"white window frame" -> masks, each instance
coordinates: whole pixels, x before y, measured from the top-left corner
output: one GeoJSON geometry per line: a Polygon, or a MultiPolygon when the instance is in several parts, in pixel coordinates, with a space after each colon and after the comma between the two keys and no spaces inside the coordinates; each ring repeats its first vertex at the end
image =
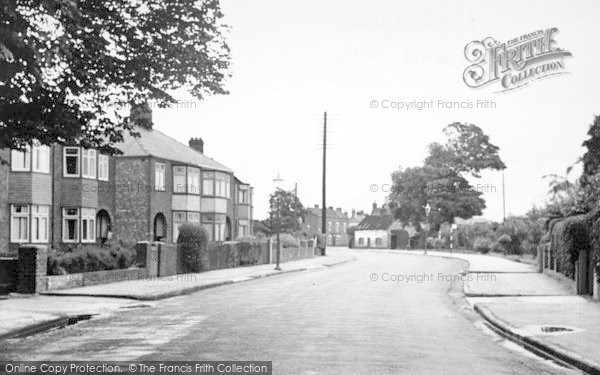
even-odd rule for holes
{"type": "Polygon", "coordinates": [[[213,241],[214,235],[214,217],[211,215],[202,215],[202,225],[206,231],[208,235],[208,241],[213,241]]]}
{"type": "Polygon", "coordinates": [[[192,224],[200,225],[200,213],[198,212],[187,212],[187,222],[191,223],[192,224]]]}
{"type": "Polygon", "coordinates": [[[172,171],[173,169],[173,192],[176,193],[186,193],[187,176],[186,175],[186,168],[185,166],[177,165],[178,166],[173,166],[172,171]],[[181,180],[179,184],[176,180],[180,176],[181,180]]]}
{"type": "Polygon", "coordinates": [[[20,205],[11,205],[11,243],[25,243],[29,242],[29,205],[20,205]],[[23,230],[25,231],[24,236],[23,236],[23,230]],[[18,228],[18,232],[14,231],[18,228]]]}
{"type": "Polygon", "coordinates": [[[79,211],[81,212],[80,227],[81,232],[80,237],[82,243],[91,243],[96,242],[96,210],[92,208],[83,208],[79,211]]]}
{"type": "Polygon", "coordinates": [[[37,145],[32,148],[31,159],[31,168],[33,172],[44,173],[49,173],[50,169],[50,147],[45,145],[37,145]]]}
{"type": "Polygon", "coordinates": [[[62,235],[62,243],[75,243],[79,241],[80,235],[80,208],[63,208],[62,217],[63,228],[62,235]],[[74,219],[76,227],[74,233],[76,238],[72,239],[68,238],[67,233],[68,235],[68,228],[67,221],[73,221],[74,219]],[[72,214],[67,214],[68,210],[76,210],[76,213],[72,214]]]}
{"type": "Polygon", "coordinates": [[[109,181],[109,156],[100,154],[98,156],[98,180],[105,181],[109,181]]]}
{"type": "Polygon", "coordinates": [[[200,193],[200,177],[201,173],[199,168],[192,167],[188,167],[187,170],[187,193],[190,194],[199,195],[200,193]]]}
{"type": "Polygon", "coordinates": [[[204,171],[202,174],[202,194],[205,196],[215,196],[215,172],[211,171],[204,171]]]}
{"type": "Polygon", "coordinates": [[[81,149],[78,147],[64,147],[63,152],[63,176],[66,177],[79,177],[81,173],[81,149]],[[77,159],[77,172],[75,173],[68,173],[67,158],[70,157],[76,157],[77,159]],[[68,154],[69,149],[70,150],[75,150],[78,152],[75,154],[68,154]]]}
{"type": "Polygon", "coordinates": [[[31,205],[31,243],[48,243],[49,234],[49,206],[45,205],[31,205]],[[42,227],[43,229],[44,236],[39,235],[42,233],[42,227]]]}
{"type": "Polygon", "coordinates": [[[178,239],[179,233],[179,225],[186,223],[187,220],[185,211],[173,211],[173,242],[176,243],[178,239]]]}
{"type": "Polygon", "coordinates": [[[155,191],[166,191],[166,183],[165,185],[166,177],[165,179],[166,173],[166,165],[163,163],[155,163],[155,191]]]}
{"type": "Polygon", "coordinates": [[[97,171],[97,155],[96,150],[92,149],[83,149],[81,153],[81,174],[83,178],[96,179],[97,171]]]}
{"type": "Polygon", "coordinates": [[[11,150],[11,171],[20,172],[27,172],[31,170],[31,146],[27,145],[25,148],[25,151],[11,150]],[[14,162],[18,160],[23,163],[16,164],[14,162]]]}

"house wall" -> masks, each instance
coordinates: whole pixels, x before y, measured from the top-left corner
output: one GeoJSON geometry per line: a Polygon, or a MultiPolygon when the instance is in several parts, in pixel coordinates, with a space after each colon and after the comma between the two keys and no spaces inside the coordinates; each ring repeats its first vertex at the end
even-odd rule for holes
{"type": "MultiPolygon", "coordinates": [[[[132,241],[139,241],[151,239],[153,229],[151,219],[151,206],[150,193],[146,187],[151,180],[148,174],[151,158],[117,158],[116,163],[116,208],[114,230],[114,234],[117,239],[126,239],[132,241]]],[[[165,214],[166,220],[170,218],[165,214]]]]}
{"type": "Polygon", "coordinates": [[[355,240],[354,244],[355,248],[389,248],[390,244],[390,235],[388,231],[384,230],[357,230],[355,233],[355,240]],[[381,239],[381,245],[377,245],[377,239],[381,239]],[[364,241],[361,245],[361,238],[364,241]]]}

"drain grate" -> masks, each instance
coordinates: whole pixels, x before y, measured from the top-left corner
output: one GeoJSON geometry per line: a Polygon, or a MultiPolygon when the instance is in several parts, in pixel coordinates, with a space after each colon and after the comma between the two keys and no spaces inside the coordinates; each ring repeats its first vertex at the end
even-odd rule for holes
{"type": "Polygon", "coordinates": [[[573,329],[568,327],[552,326],[542,326],[540,328],[542,332],[547,333],[567,332],[572,332],[575,330],[573,329]]]}
{"type": "Polygon", "coordinates": [[[522,335],[527,336],[553,335],[569,334],[572,333],[582,332],[583,329],[576,327],[571,326],[553,325],[532,325],[528,326],[524,326],[516,330],[522,335]]]}

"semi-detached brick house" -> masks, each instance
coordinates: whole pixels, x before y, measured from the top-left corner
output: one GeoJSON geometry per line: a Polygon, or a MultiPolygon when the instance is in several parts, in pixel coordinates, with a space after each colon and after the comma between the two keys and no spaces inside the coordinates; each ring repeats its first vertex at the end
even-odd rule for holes
{"type": "Polygon", "coordinates": [[[211,240],[221,241],[252,233],[252,188],[234,177],[230,169],[203,155],[202,139],[192,139],[188,147],[155,130],[149,131],[140,129],[141,138],[125,137],[125,142],[118,145],[124,155],[113,157],[76,146],[30,146],[26,152],[0,150],[0,158],[9,161],[8,165],[0,164],[0,254],[14,255],[19,244],[30,243],[48,244],[57,248],[70,244],[87,244],[100,243],[112,238],[126,241],[151,240],[176,241],[178,224],[186,221],[201,224],[207,229],[211,240]]]}

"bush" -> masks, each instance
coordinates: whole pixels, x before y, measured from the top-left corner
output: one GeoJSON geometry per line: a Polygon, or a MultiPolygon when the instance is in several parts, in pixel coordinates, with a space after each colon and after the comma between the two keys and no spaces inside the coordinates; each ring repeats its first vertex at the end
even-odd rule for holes
{"type": "Polygon", "coordinates": [[[135,259],[134,253],[131,249],[118,245],[113,245],[109,247],[103,246],[90,245],[77,247],[70,246],[62,250],[51,250],[48,255],[47,270],[47,275],[57,275],[78,273],[99,271],[121,269],[129,268],[133,263],[135,259]]]}
{"type": "Polygon", "coordinates": [[[492,248],[494,244],[493,241],[485,237],[476,237],[474,241],[474,246],[473,244],[474,250],[475,250],[483,254],[485,254],[489,252],[492,248]]]}
{"type": "Polygon", "coordinates": [[[199,272],[201,269],[202,256],[207,250],[208,236],[206,230],[202,227],[196,224],[184,223],[179,226],[179,235],[177,241],[178,246],[181,252],[182,262],[186,272],[199,272]]]}
{"type": "Polygon", "coordinates": [[[280,240],[283,248],[299,248],[300,244],[298,239],[292,235],[288,233],[281,233],[280,236],[280,240]]]}
{"type": "Polygon", "coordinates": [[[435,239],[432,237],[428,237],[427,240],[427,248],[430,249],[434,249],[435,247],[435,239]]]}
{"type": "Polygon", "coordinates": [[[537,246],[534,245],[534,244],[527,240],[523,240],[521,244],[521,249],[522,249],[524,253],[529,254],[536,255],[537,253],[537,246]]]}
{"type": "Polygon", "coordinates": [[[256,264],[260,261],[261,249],[262,243],[257,239],[251,240],[244,239],[240,241],[239,250],[239,261],[240,265],[249,265],[256,264]]]}
{"type": "Polygon", "coordinates": [[[498,242],[494,242],[490,250],[495,253],[501,253],[505,252],[505,250],[503,246],[499,243],[498,242]]]}

